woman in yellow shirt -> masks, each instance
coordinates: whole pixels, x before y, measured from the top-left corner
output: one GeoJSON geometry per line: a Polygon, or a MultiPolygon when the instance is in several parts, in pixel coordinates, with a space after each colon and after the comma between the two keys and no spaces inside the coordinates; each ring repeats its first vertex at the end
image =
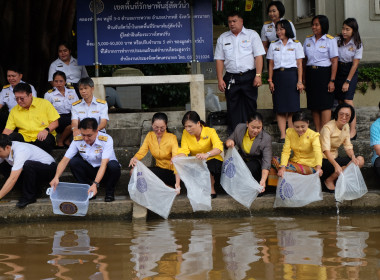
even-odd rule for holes
{"type": "Polygon", "coordinates": [[[318,133],[309,128],[309,121],[304,112],[297,112],[292,117],[292,121],[295,127],[286,129],[286,135],[281,157],[273,157],[272,162],[272,168],[270,174],[270,185],[277,185],[277,181],[278,177],[283,177],[285,171],[290,172],[299,173],[305,175],[312,174],[319,171],[319,177],[323,173],[321,168],[322,164],[322,157],[323,157],[318,133]],[[288,161],[292,150],[293,152],[293,157],[288,161]],[[278,175],[277,179],[275,175],[278,175]]]}
{"type": "Polygon", "coordinates": [[[220,185],[220,178],[223,159],[220,154],[223,150],[223,144],[216,132],[215,129],[207,127],[204,121],[201,120],[199,115],[194,111],[189,111],[183,116],[182,123],[185,128],[182,135],[181,143],[181,147],[178,151],[178,156],[192,155],[201,160],[205,160],[211,175],[211,197],[216,199],[215,185],[220,185]]]}
{"type": "Polygon", "coordinates": [[[139,150],[131,160],[129,166],[135,167],[136,161],[144,158],[146,154],[150,151],[156,162],[156,166],[150,168],[151,171],[157,176],[167,185],[171,187],[174,187],[179,194],[180,186],[180,178],[175,172],[173,164],[171,162],[171,158],[177,154],[178,150],[178,144],[177,137],[173,134],[168,132],[167,127],[168,118],[165,113],[158,112],[153,115],[152,122],[152,131],[147,134],[142,145],[139,150]]]}

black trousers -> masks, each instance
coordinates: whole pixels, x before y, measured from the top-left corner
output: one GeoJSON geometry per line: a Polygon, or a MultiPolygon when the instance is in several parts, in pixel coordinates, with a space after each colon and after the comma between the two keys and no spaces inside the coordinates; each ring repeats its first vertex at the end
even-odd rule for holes
{"type": "Polygon", "coordinates": [[[256,70],[254,69],[249,71],[248,71],[241,75],[237,74],[226,73],[223,79],[226,84],[225,94],[227,103],[228,126],[228,130],[231,134],[237,125],[237,124],[246,122],[250,114],[256,111],[257,105],[258,89],[252,85],[256,74],[256,70]],[[234,80],[234,83],[230,83],[231,79],[234,80]]]}
{"type": "MultiPolygon", "coordinates": [[[[56,143],[55,137],[50,133],[49,133],[45,140],[41,141],[37,139],[35,140],[37,141],[30,142],[26,142],[27,143],[32,144],[40,148],[50,154],[52,151],[56,143]]],[[[14,141],[25,142],[25,141],[23,135],[17,132],[14,132],[9,135],[12,141],[14,141]]]]}
{"type": "Polygon", "coordinates": [[[376,173],[379,178],[380,178],[380,157],[377,157],[374,163],[374,168],[376,173]]]}
{"type": "MultiPolygon", "coordinates": [[[[99,167],[94,167],[86,161],[78,154],[72,158],[69,163],[70,168],[72,173],[78,182],[83,184],[87,184],[91,185],[94,180],[99,169],[99,167]]],[[[106,196],[114,196],[115,186],[119,179],[121,174],[121,168],[119,162],[112,160],[108,162],[106,170],[104,175],[100,183],[104,183],[106,186],[106,196]]]]}
{"type": "Polygon", "coordinates": [[[247,160],[246,163],[247,166],[251,172],[252,175],[257,182],[260,183],[262,175],[262,170],[260,161],[257,159],[254,158],[247,160]]]}
{"type": "MultiPolygon", "coordinates": [[[[23,166],[23,169],[19,178],[16,185],[22,185],[22,198],[20,199],[32,200],[36,199],[40,191],[40,183],[49,183],[54,177],[56,172],[57,164],[54,162],[50,164],[46,164],[36,161],[26,160],[23,166]]],[[[11,166],[5,161],[0,164],[0,171],[7,179],[10,175],[12,166],[11,166]]]]}

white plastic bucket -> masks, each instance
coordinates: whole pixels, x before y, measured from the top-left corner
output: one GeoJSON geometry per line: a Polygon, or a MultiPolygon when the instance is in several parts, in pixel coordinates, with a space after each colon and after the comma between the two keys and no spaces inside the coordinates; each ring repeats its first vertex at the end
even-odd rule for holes
{"type": "Polygon", "coordinates": [[[92,193],[88,194],[88,190],[90,186],[86,184],[70,183],[64,182],[60,182],[57,187],[55,191],[51,188],[47,188],[46,194],[49,195],[52,202],[53,209],[53,213],[62,215],[79,216],[85,216],[88,210],[89,200],[92,196],[92,193]]]}

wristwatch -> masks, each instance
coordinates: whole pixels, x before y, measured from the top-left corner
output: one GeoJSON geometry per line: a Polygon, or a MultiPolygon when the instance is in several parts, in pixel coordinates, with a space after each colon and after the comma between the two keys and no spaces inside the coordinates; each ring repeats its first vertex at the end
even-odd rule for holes
{"type": "Polygon", "coordinates": [[[256,77],[261,77],[263,75],[259,74],[256,74],[256,77]]]}
{"type": "Polygon", "coordinates": [[[208,157],[211,157],[211,153],[209,152],[206,153],[210,156],[208,157]]]}
{"type": "Polygon", "coordinates": [[[44,129],[48,131],[48,133],[50,133],[50,129],[47,127],[44,129]]]}
{"type": "Polygon", "coordinates": [[[94,183],[98,189],[99,187],[99,183],[95,181],[93,181],[93,185],[94,183]]]}
{"type": "Polygon", "coordinates": [[[330,82],[335,82],[335,79],[331,79],[330,82]]]}
{"type": "Polygon", "coordinates": [[[345,82],[349,84],[351,83],[349,82],[351,82],[348,78],[345,82]]]}

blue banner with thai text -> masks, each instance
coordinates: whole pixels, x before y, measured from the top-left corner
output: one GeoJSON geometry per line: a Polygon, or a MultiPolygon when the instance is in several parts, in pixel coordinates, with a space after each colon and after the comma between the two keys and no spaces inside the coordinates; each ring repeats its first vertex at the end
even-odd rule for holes
{"type": "MultiPolygon", "coordinates": [[[[99,63],[105,65],[135,64],[183,63],[192,62],[192,48],[190,14],[190,0],[174,0],[170,1],[144,0],[137,1],[133,0],[78,0],[77,5],[78,61],[79,65],[94,65],[95,60],[94,47],[93,2],[96,2],[97,20],[98,52],[99,63]]],[[[194,15],[196,60],[200,62],[208,62],[213,61],[212,3],[213,1],[193,0],[194,15]]]]}

